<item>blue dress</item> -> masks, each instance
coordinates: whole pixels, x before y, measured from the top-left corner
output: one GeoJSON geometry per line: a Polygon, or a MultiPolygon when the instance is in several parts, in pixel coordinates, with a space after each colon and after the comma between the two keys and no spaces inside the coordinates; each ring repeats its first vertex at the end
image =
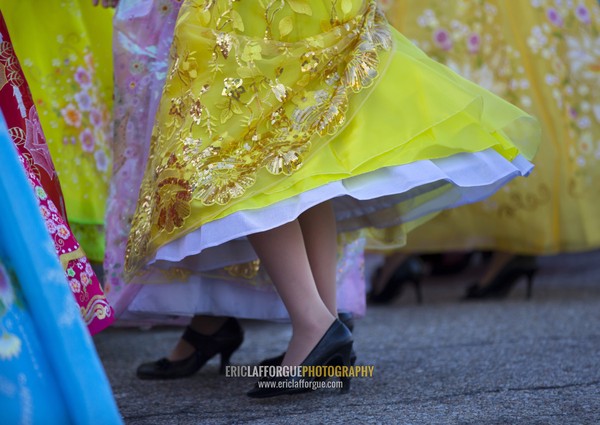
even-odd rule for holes
{"type": "Polygon", "coordinates": [[[36,203],[34,196],[7,130],[4,120],[0,115],[0,156],[2,163],[0,170],[0,202],[3,206],[0,221],[0,419],[5,424],[37,423],[52,424],[89,424],[93,423],[116,424],[122,423],[110,386],[88,332],[82,320],[36,203]]]}

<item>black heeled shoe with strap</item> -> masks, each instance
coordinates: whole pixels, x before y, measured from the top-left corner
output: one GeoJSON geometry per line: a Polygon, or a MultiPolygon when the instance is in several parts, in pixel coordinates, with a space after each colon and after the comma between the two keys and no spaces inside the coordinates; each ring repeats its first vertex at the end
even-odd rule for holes
{"type": "Polygon", "coordinates": [[[213,357],[220,354],[221,358],[220,369],[221,374],[225,373],[226,366],[230,364],[230,357],[242,344],[244,337],[243,331],[238,321],[233,318],[228,318],[224,325],[215,333],[211,335],[202,335],[188,326],[181,338],[194,347],[196,351],[187,358],[177,361],[173,361],[163,358],[157,361],[145,363],[139,366],[137,370],[137,378],[150,380],[167,379],[176,379],[191,376],[201,368],[213,357]]]}
{"type": "Polygon", "coordinates": [[[521,277],[525,277],[527,282],[526,293],[526,299],[530,299],[532,296],[533,279],[538,270],[536,258],[532,256],[517,255],[510,259],[500,270],[490,283],[483,286],[478,283],[473,284],[467,288],[466,293],[462,299],[467,300],[501,299],[506,297],[515,286],[521,277]]]}
{"type": "MultiPolygon", "coordinates": [[[[300,367],[323,366],[337,365],[350,367],[350,354],[352,350],[353,340],[352,335],[345,325],[338,319],[336,319],[321,339],[301,364],[300,367]]],[[[288,394],[296,394],[305,392],[310,389],[311,384],[319,378],[312,376],[308,377],[298,376],[288,376],[290,377],[263,378],[246,394],[252,398],[266,398],[288,394]]],[[[348,392],[350,387],[350,379],[347,377],[340,377],[342,384],[342,393],[348,392]]]]}

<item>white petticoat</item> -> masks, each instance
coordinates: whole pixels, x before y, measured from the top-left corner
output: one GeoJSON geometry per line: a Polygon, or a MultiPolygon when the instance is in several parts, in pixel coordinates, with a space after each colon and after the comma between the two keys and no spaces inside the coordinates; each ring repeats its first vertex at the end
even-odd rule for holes
{"type": "MultiPolygon", "coordinates": [[[[370,226],[382,228],[415,220],[442,210],[485,199],[515,177],[529,174],[534,165],[521,156],[510,162],[491,149],[475,153],[463,153],[436,160],[425,160],[391,168],[385,168],[363,175],[325,185],[265,208],[235,213],[205,225],[193,232],[160,248],[151,264],[161,269],[182,268],[192,273],[179,282],[170,275],[168,284],[139,284],[135,279],[118,301],[126,310],[119,316],[122,321],[166,323],[197,314],[201,314],[272,320],[286,320],[288,315],[279,297],[271,285],[262,283],[253,285],[230,279],[211,277],[211,271],[229,265],[255,260],[256,256],[245,236],[277,227],[293,220],[306,210],[326,200],[333,199],[339,232],[344,232],[370,226]],[[389,207],[400,204],[400,210],[389,207]]],[[[359,316],[365,314],[365,301],[364,264],[361,250],[364,240],[354,241],[338,264],[338,303],[340,311],[350,311],[359,316]]],[[[161,281],[160,273],[144,277],[142,282],[161,281]]]]}

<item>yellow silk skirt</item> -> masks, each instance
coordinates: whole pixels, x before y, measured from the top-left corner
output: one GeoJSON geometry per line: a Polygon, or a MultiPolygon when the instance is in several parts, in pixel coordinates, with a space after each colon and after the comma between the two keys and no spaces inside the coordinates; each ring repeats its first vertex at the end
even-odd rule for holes
{"type": "MultiPolygon", "coordinates": [[[[183,4],[176,24],[170,65],[153,132],[150,154],[128,243],[125,269],[131,278],[152,261],[180,261],[186,257],[221,248],[219,261],[238,249],[225,249],[229,242],[240,243],[245,235],[268,229],[293,219],[308,207],[329,199],[344,198],[335,208],[340,231],[369,227],[396,226],[417,216],[409,216],[414,207],[449,194],[453,183],[442,177],[427,178],[430,161],[449,160],[454,171],[471,157],[481,158],[482,169],[516,161],[522,165],[534,155],[539,139],[539,126],[531,116],[435,62],[389,26],[374,1],[347,1],[275,2],[267,6],[254,2],[189,0],[183,4]],[[163,248],[188,237],[185,247],[163,256],[156,254],[163,248]],[[401,168],[410,171],[394,181],[394,172],[401,168]]],[[[483,173],[474,173],[473,180],[485,180],[491,186],[502,179],[483,173]]],[[[526,164],[504,174],[507,179],[527,172],[526,164]]]]}
{"type": "Polygon", "coordinates": [[[600,248],[600,33],[600,8],[596,0],[582,0],[571,6],[552,1],[457,0],[453,1],[397,0],[385,2],[390,22],[434,59],[446,64],[465,77],[485,87],[538,118],[541,124],[543,137],[535,162],[536,168],[528,179],[517,179],[485,201],[444,212],[410,235],[407,250],[435,252],[453,250],[488,249],[535,255],[588,250],[600,248]]]}
{"type": "Polygon", "coordinates": [[[93,6],[90,0],[72,0],[24,1],[0,0],[0,6],[9,30],[16,54],[19,59],[32,93],[51,155],[60,180],[70,225],[89,258],[96,261],[102,261],[104,254],[104,218],[111,164],[109,146],[112,130],[111,123],[113,84],[111,40],[112,35],[112,11],[93,6]]]}

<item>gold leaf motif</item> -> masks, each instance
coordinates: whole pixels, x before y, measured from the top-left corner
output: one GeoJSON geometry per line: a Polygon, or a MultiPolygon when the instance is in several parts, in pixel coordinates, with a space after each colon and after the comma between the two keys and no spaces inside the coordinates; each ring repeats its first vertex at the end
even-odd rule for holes
{"type": "Polygon", "coordinates": [[[261,55],[262,47],[258,42],[252,41],[247,43],[244,48],[242,52],[241,59],[245,62],[250,62],[257,61],[262,59],[262,53],[261,55]]]}
{"type": "Polygon", "coordinates": [[[351,12],[352,8],[352,4],[353,4],[352,0],[342,0],[341,5],[341,9],[344,14],[347,15],[351,12]]]}
{"type": "Polygon", "coordinates": [[[24,130],[20,127],[13,127],[9,129],[9,134],[16,145],[23,145],[26,141],[26,134],[24,130]]]}
{"type": "Polygon", "coordinates": [[[284,37],[291,33],[294,27],[293,21],[291,17],[287,16],[280,20],[279,25],[279,30],[281,37],[284,37]]]}
{"type": "Polygon", "coordinates": [[[175,62],[173,67],[179,76],[179,77],[184,84],[190,84],[197,76],[197,65],[195,57],[193,56],[194,52],[183,54],[183,57],[179,57],[175,62]]]}
{"type": "Polygon", "coordinates": [[[191,208],[189,204],[192,198],[190,188],[190,184],[185,180],[174,177],[168,177],[158,182],[156,195],[157,199],[158,215],[158,226],[170,233],[176,228],[182,227],[184,220],[191,214],[191,208]]]}
{"type": "Polygon", "coordinates": [[[206,205],[210,205],[214,204],[225,205],[231,200],[240,196],[250,187],[254,184],[255,180],[254,176],[245,173],[243,163],[238,162],[236,159],[230,157],[220,159],[216,162],[212,162],[208,168],[198,174],[198,188],[194,193],[194,197],[201,200],[206,205]]]}
{"type": "Polygon", "coordinates": [[[249,79],[260,76],[260,69],[259,69],[255,67],[245,66],[243,67],[239,67],[237,70],[237,75],[242,78],[245,79],[249,79]]]}
{"type": "Polygon", "coordinates": [[[236,30],[240,32],[244,32],[244,25],[243,20],[239,13],[235,10],[231,10],[231,14],[230,15],[232,22],[232,27],[236,30]]]}
{"type": "Polygon", "coordinates": [[[275,155],[267,162],[266,167],[269,172],[276,175],[281,174],[290,175],[299,168],[302,162],[302,157],[298,152],[294,151],[290,151],[286,152],[279,152],[275,155]]]}
{"type": "Polygon", "coordinates": [[[230,108],[233,113],[237,115],[243,114],[243,111],[238,102],[232,102],[230,106],[232,108],[230,108]]]}
{"type": "Polygon", "coordinates": [[[270,83],[272,91],[276,98],[279,102],[283,102],[286,100],[287,96],[287,92],[286,88],[283,84],[275,82],[275,83],[272,82],[270,83]]]}
{"type": "Polygon", "coordinates": [[[288,3],[293,11],[300,14],[306,14],[304,15],[312,16],[312,9],[308,0],[288,0],[288,3]]]}
{"type": "Polygon", "coordinates": [[[8,81],[8,79],[6,76],[5,66],[1,63],[0,64],[0,91],[8,81]]]}
{"type": "Polygon", "coordinates": [[[211,17],[211,13],[207,10],[200,10],[197,15],[199,22],[203,25],[207,25],[210,21],[211,17]]]}
{"type": "Polygon", "coordinates": [[[233,113],[231,109],[227,108],[221,111],[220,120],[221,124],[223,124],[229,120],[233,115],[233,113]]]}
{"type": "MultiPolygon", "coordinates": [[[[358,49],[353,55],[346,68],[345,75],[345,84],[355,92],[358,92],[365,87],[369,87],[371,85],[378,75],[378,67],[379,63],[377,55],[373,50],[367,49],[358,49]]],[[[361,47],[365,47],[364,43],[361,47]]]]}

